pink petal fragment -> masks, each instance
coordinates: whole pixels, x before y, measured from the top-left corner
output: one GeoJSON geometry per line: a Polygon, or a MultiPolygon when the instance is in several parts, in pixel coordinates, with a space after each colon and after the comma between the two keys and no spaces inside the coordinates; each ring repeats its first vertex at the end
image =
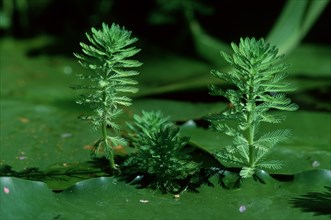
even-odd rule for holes
{"type": "Polygon", "coordinates": [[[9,194],[10,192],[9,188],[5,187],[3,189],[4,193],[9,194]]]}

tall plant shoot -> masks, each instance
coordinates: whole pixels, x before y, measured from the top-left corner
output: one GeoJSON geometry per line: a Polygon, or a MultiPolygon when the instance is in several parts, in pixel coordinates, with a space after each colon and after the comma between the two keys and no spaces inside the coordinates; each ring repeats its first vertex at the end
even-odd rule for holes
{"type": "Polygon", "coordinates": [[[110,127],[113,131],[118,132],[120,128],[119,124],[115,120],[122,112],[122,106],[131,106],[132,100],[125,93],[135,93],[139,90],[135,86],[138,82],[130,78],[139,74],[139,72],[130,69],[143,65],[139,61],[128,59],[137,53],[141,50],[131,45],[139,39],[132,37],[130,32],[116,24],[112,24],[109,28],[108,24],[102,23],[102,29],[98,30],[94,28],[91,29],[91,34],[86,32],[86,36],[90,44],[80,43],[83,54],[74,53],[82,66],[89,70],[87,73],[77,75],[80,79],[84,80],[85,84],[75,86],[72,88],[86,91],[76,103],[87,105],[93,110],[93,114],[80,116],[80,120],[87,120],[92,123],[93,129],[101,131],[101,137],[94,145],[91,153],[94,157],[104,152],[105,157],[109,160],[111,169],[116,169],[116,165],[114,160],[113,147],[120,145],[125,145],[126,141],[122,138],[118,136],[109,136],[107,127],[110,127]]]}
{"type": "Polygon", "coordinates": [[[239,45],[232,43],[231,46],[234,53],[231,55],[221,52],[222,57],[231,65],[232,69],[228,72],[222,72],[212,69],[211,74],[220,79],[225,81],[235,87],[232,89],[224,89],[214,85],[210,86],[210,94],[227,98],[233,107],[230,108],[220,114],[210,117],[211,124],[212,128],[233,138],[232,145],[225,147],[215,155],[221,160],[241,167],[240,176],[244,178],[253,176],[257,169],[278,169],[282,167],[283,162],[278,160],[269,160],[266,156],[270,153],[272,148],[278,143],[288,139],[291,135],[291,131],[288,129],[275,130],[264,133],[259,129],[262,122],[271,123],[280,123],[285,119],[284,115],[275,114],[273,110],[292,111],[297,110],[298,106],[285,96],[284,92],[289,92],[295,90],[290,84],[282,81],[287,75],[286,70],[290,66],[281,62],[283,55],[278,55],[278,49],[265,42],[264,39],[246,38],[240,40],[239,45]]]}

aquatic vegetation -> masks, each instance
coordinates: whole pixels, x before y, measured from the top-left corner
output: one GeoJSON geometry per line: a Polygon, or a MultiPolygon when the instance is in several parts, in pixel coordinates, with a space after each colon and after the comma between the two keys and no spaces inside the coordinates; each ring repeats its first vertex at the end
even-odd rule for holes
{"type": "Polygon", "coordinates": [[[183,185],[189,182],[191,177],[198,172],[200,167],[198,163],[194,162],[188,154],[182,151],[189,141],[189,137],[181,137],[179,134],[179,128],[174,125],[170,120],[169,117],[164,117],[161,112],[149,112],[143,111],[141,116],[137,115],[134,115],[134,123],[129,125],[131,131],[130,136],[132,141],[132,145],[136,148],[136,151],[128,155],[128,159],[123,163],[123,170],[127,174],[135,174],[148,175],[152,180],[149,185],[153,188],[157,188],[164,192],[178,192],[183,190],[183,185]]]}
{"type": "MultiPolygon", "coordinates": [[[[265,12],[272,8],[273,13],[262,13],[258,2],[244,2],[188,0],[158,0],[145,5],[143,10],[128,10],[127,1],[24,1],[4,1],[0,10],[2,18],[0,46],[1,90],[0,219],[105,219],[111,217],[117,219],[260,219],[329,219],[331,171],[330,133],[330,46],[326,34],[330,5],[328,0],[279,1],[264,5],[265,12]],[[225,136],[226,129],[215,132],[206,128],[210,124],[204,120],[208,113],[214,114],[228,108],[224,114],[228,117],[239,108],[247,115],[249,107],[244,94],[238,102],[245,105],[237,105],[221,96],[208,96],[207,86],[211,84],[228,94],[226,88],[241,93],[240,88],[229,81],[230,71],[241,70],[228,41],[235,41],[240,51],[239,36],[264,36],[266,42],[277,46],[279,54],[286,53],[286,57],[277,61],[275,65],[285,62],[290,62],[289,75],[275,84],[288,81],[300,87],[290,98],[302,107],[303,111],[291,112],[271,108],[262,113],[269,117],[281,113],[287,119],[277,124],[262,121],[255,124],[252,153],[255,164],[251,167],[245,155],[250,153],[249,146],[240,147],[241,135],[248,140],[249,129],[239,130],[240,116],[229,119],[221,118],[222,114],[209,117],[214,127],[226,124],[240,135],[225,136]],[[90,102],[83,96],[80,105],[74,105],[75,92],[102,100],[102,87],[111,90],[117,78],[108,79],[103,69],[114,56],[108,56],[108,49],[100,44],[110,45],[108,39],[117,39],[114,44],[124,38],[105,35],[98,40],[94,37],[104,30],[100,23],[111,19],[130,29],[140,40],[123,47],[127,49],[136,46],[144,49],[139,60],[145,63],[141,74],[122,78],[136,80],[140,83],[125,86],[139,87],[141,93],[113,92],[111,97],[130,97],[134,99],[132,106],[117,104],[117,110],[124,111],[110,119],[118,128],[98,122],[98,106],[102,101],[90,102]],[[142,111],[161,111],[172,119],[162,116],[162,120],[155,120],[142,128],[143,121],[134,122],[132,116],[144,117],[142,111]],[[211,67],[227,74],[221,81],[207,72],[211,67]],[[73,51],[87,57],[79,60],[87,65],[84,70],[71,55],[73,51]],[[86,40],[77,40],[90,24],[94,27],[86,40]],[[276,161],[283,167],[274,171],[263,164],[276,161]],[[233,60],[233,66],[219,55],[219,51],[225,51],[233,60]],[[84,41],[89,55],[77,48],[79,41],[84,41]],[[68,92],[68,84],[86,86],[77,90],[68,92]],[[271,140],[277,132],[285,134],[285,138],[271,140]],[[81,114],[87,119],[82,123],[74,119],[81,114]],[[157,129],[166,121],[170,122],[169,128],[157,129]],[[73,75],[78,73],[88,76],[80,80],[73,75]],[[115,161],[110,170],[111,154],[115,155],[115,161]],[[243,175],[249,176],[247,168],[255,174],[243,180],[243,175]],[[170,147],[162,151],[159,146],[163,143],[170,147]],[[102,80],[87,75],[103,75],[102,80]],[[262,147],[274,145],[265,153],[262,147]],[[237,157],[242,163],[233,162],[233,157],[237,157]],[[222,157],[212,154],[221,150],[222,157]],[[291,135],[290,128],[295,137],[285,142],[291,135]],[[110,138],[122,140],[114,144],[110,138]],[[93,160],[88,154],[92,148],[93,160]],[[190,189],[196,189],[197,193],[190,193],[190,189]],[[146,134],[141,129],[151,129],[146,134]],[[82,13],[71,13],[78,9],[82,13]],[[173,140],[179,144],[168,144],[173,140]],[[229,160],[220,158],[232,156],[229,160]],[[126,127],[128,120],[133,123],[126,127]]],[[[140,70],[135,67],[119,67],[120,60],[111,68],[123,71],[140,70]]],[[[267,100],[252,100],[252,109],[256,110],[267,100]]],[[[142,2],[130,1],[130,8],[139,8],[142,2]]],[[[272,98],[288,91],[264,93],[272,98]]],[[[134,55],[122,59],[127,60],[134,59],[134,55]]],[[[242,73],[239,81],[246,82],[242,73]]],[[[243,59],[245,64],[252,61],[243,59]]],[[[115,109],[108,104],[107,109],[115,109]]]]}
{"type": "Polygon", "coordinates": [[[92,152],[92,156],[97,156],[102,151],[110,163],[111,169],[116,169],[113,152],[113,147],[126,144],[125,138],[117,136],[111,136],[107,134],[107,127],[112,128],[114,132],[119,131],[120,127],[115,120],[122,112],[121,106],[130,106],[132,102],[131,98],[127,97],[124,93],[135,93],[139,90],[135,86],[138,82],[130,78],[140,73],[129,69],[143,65],[139,61],[128,59],[139,52],[141,50],[131,45],[139,39],[132,37],[130,32],[116,24],[109,26],[103,22],[101,30],[91,29],[92,34],[86,33],[86,36],[90,43],[90,45],[83,43],[79,43],[82,48],[83,54],[74,53],[81,65],[91,72],[76,75],[81,79],[85,81],[85,84],[75,86],[72,88],[86,91],[76,103],[89,106],[93,111],[94,115],[85,115],[78,117],[82,120],[86,120],[91,122],[94,130],[101,129],[102,136],[94,145],[92,152]]]}
{"type": "Polygon", "coordinates": [[[285,119],[283,115],[275,114],[272,110],[293,111],[297,110],[298,106],[285,96],[284,92],[294,91],[294,87],[287,83],[281,82],[287,75],[286,71],[290,65],[280,62],[284,55],[278,55],[278,48],[265,43],[264,39],[257,40],[254,38],[241,38],[239,45],[232,43],[231,45],[234,53],[231,55],[221,52],[222,57],[231,65],[232,69],[228,72],[222,72],[215,70],[210,71],[214,76],[227,82],[237,88],[224,90],[214,85],[210,86],[210,95],[223,96],[229,100],[231,104],[230,108],[219,114],[208,117],[212,124],[212,128],[229,136],[233,137],[233,144],[221,149],[215,156],[221,160],[232,164],[241,166],[240,176],[245,178],[250,177],[255,173],[256,169],[278,169],[283,165],[281,160],[268,160],[267,156],[275,145],[291,137],[291,131],[287,129],[276,130],[261,134],[260,125],[262,122],[271,123],[280,123],[285,119]]]}

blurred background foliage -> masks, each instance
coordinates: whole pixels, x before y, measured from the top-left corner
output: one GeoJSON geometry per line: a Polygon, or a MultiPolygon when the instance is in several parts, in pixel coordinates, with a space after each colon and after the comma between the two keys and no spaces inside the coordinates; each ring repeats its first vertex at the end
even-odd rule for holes
{"type": "MultiPolygon", "coordinates": [[[[292,64],[291,74],[293,82],[300,85],[298,90],[305,90],[306,94],[298,93],[296,100],[303,108],[307,107],[319,110],[327,110],[331,109],[325,100],[330,92],[330,82],[326,82],[325,78],[330,79],[330,44],[331,36],[328,26],[328,22],[331,8],[328,0],[306,0],[272,1],[267,4],[262,0],[247,1],[187,0],[145,0],[141,1],[119,0],[98,0],[94,1],[80,0],[0,0],[0,28],[2,39],[16,39],[25,40],[25,55],[32,57],[39,57],[43,55],[73,58],[72,53],[80,50],[78,42],[85,41],[84,33],[92,27],[99,27],[102,22],[110,23],[115,22],[131,30],[140,40],[137,46],[144,50],[137,59],[145,63],[141,70],[141,91],[137,96],[154,96],[158,94],[168,94],[167,98],[191,99],[192,95],[188,94],[177,94],[181,91],[199,93],[201,101],[207,101],[214,98],[209,97],[207,93],[207,85],[216,82],[209,74],[209,69],[216,68],[228,68],[219,54],[220,50],[229,51],[229,42],[238,42],[240,37],[264,37],[269,42],[278,46],[281,53],[287,53],[287,62],[292,64]],[[315,97],[319,102],[314,102],[315,97]]],[[[191,101],[197,101],[197,94],[191,101]]],[[[71,65],[66,69],[70,71],[71,65]]]]}

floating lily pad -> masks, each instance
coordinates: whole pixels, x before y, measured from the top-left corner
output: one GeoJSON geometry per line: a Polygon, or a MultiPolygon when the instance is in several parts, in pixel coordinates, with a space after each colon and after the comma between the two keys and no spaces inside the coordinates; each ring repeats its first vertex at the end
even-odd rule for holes
{"type": "Polygon", "coordinates": [[[170,116],[172,121],[184,121],[200,119],[206,116],[211,113],[214,113],[222,111],[228,106],[224,103],[211,103],[187,102],[171,100],[153,99],[139,99],[134,102],[132,109],[136,114],[140,114],[142,110],[149,111],[162,111],[165,116],[170,116]]]}
{"type": "Polygon", "coordinates": [[[84,162],[90,159],[89,153],[90,147],[94,142],[98,138],[95,133],[91,131],[88,124],[78,121],[76,112],[67,112],[63,109],[59,109],[53,106],[42,104],[31,104],[27,102],[19,101],[1,101],[1,157],[0,155],[1,164],[6,164],[12,166],[15,170],[19,170],[30,167],[36,167],[43,170],[52,164],[65,163],[71,163],[84,162]]]}
{"type": "Polygon", "coordinates": [[[266,184],[261,184],[250,179],[244,180],[241,188],[233,190],[226,190],[215,183],[215,187],[202,186],[197,193],[185,192],[179,195],[162,194],[158,191],[147,189],[138,189],[131,185],[126,184],[112,177],[104,177],[78,182],[72,187],[60,193],[52,193],[44,183],[6,177],[1,177],[1,219],[92,219],[103,219],[107,218],[124,219],[242,219],[328,219],[327,215],[314,216],[314,212],[302,212],[300,208],[291,205],[290,200],[309,192],[323,192],[325,186],[330,186],[331,172],[326,170],[315,170],[295,174],[292,182],[279,182],[269,177],[266,184]]]}

